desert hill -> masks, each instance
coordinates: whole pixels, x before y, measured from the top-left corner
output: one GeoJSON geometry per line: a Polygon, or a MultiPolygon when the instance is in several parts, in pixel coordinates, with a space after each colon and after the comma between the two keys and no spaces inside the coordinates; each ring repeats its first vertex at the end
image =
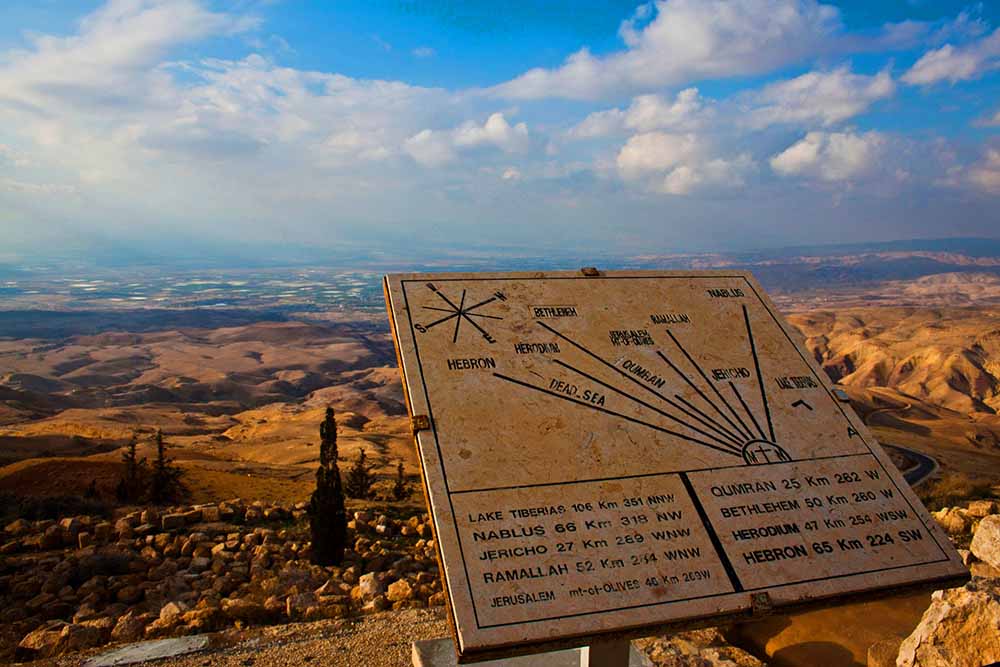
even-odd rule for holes
{"type": "Polygon", "coordinates": [[[970,308],[909,308],[858,308],[792,314],[789,319],[803,334],[807,346],[834,381],[853,387],[889,387],[931,403],[963,413],[984,412],[994,414],[1000,407],[1000,311],[970,308]]]}
{"type": "Polygon", "coordinates": [[[309,495],[318,447],[318,425],[328,403],[338,409],[341,434],[341,455],[347,462],[364,447],[374,463],[388,475],[400,459],[415,476],[416,464],[406,427],[405,408],[389,334],[364,322],[264,320],[241,326],[137,331],[89,331],[59,339],[0,339],[0,464],[15,464],[0,469],[0,489],[42,495],[83,492],[92,478],[105,490],[112,488],[119,473],[120,448],[138,431],[141,451],[150,456],[149,441],[155,429],[162,429],[196,499],[206,500],[243,495],[297,501],[309,495]]]}

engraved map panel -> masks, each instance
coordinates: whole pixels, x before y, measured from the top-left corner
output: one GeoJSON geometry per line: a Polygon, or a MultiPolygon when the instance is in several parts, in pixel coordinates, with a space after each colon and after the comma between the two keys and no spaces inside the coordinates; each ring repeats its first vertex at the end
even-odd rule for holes
{"type": "Polygon", "coordinates": [[[738,272],[638,273],[583,275],[579,273],[394,275],[386,278],[386,294],[411,411],[430,417],[431,429],[419,432],[417,439],[460,651],[467,653],[739,612],[749,608],[751,592],[766,591],[777,605],[965,575],[958,556],[848,405],[838,400],[825,376],[803,351],[751,276],[738,272]]]}

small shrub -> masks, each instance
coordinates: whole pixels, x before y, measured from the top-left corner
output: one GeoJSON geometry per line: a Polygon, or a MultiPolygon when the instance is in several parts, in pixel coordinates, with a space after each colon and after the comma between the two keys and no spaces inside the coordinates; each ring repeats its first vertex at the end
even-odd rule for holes
{"type": "Polygon", "coordinates": [[[150,489],[150,499],[155,503],[162,503],[169,500],[175,500],[181,495],[182,487],[180,480],[182,475],[182,470],[173,464],[174,459],[166,457],[166,448],[161,430],[157,430],[156,435],[157,456],[152,466],[150,489]]]}
{"type": "Polygon", "coordinates": [[[373,488],[376,478],[372,471],[375,466],[367,463],[367,454],[363,447],[359,452],[357,459],[348,472],[346,481],[344,487],[347,496],[358,499],[369,499],[373,497],[373,488]]]}
{"type": "Polygon", "coordinates": [[[76,495],[69,495],[42,497],[22,496],[10,493],[1,493],[0,498],[0,513],[5,523],[20,518],[33,521],[47,519],[55,520],[69,516],[86,515],[105,517],[110,517],[112,508],[109,504],[99,499],[87,498],[76,495]]]}
{"type": "Polygon", "coordinates": [[[406,500],[410,497],[412,490],[405,476],[403,461],[399,459],[397,466],[397,475],[392,490],[393,499],[400,501],[406,500]]]}
{"type": "Polygon", "coordinates": [[[968,475],[958,472],[947,472],[937,480],[918,488],[918,495],[930,511],[934,511],[947,507],[966,504],[969,500],[992,497],[992,485],[989,481],[972,479],[968,475]]]}

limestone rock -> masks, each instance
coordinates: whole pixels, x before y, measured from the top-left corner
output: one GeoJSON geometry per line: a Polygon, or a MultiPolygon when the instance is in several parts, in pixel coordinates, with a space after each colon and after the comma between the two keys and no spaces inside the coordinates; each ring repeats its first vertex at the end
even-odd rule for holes
{"type": "Polygon", "coordinates": [[[353,598],[364,601],[370,601],[383,592],[383,588],[381,583],[377,578],[375,573],[370,572],[361,576],[358,581],[358,585],[353,589],[351,594],[353,598]]]}
{"type": "Polygon", "coordinates": [[[160,611],[159,618],[160,620],[169,621],[182,615],[185,610],[186,612],[186,606],[180,603],[172,601],[163,606],[160,611]]]}
{"type": "Polygon", "coordinates": [[[991,515],[982,519],[974,535],[970,548],[971,552],[980,560],[996,568],[1000,568],[1000,515],[991,515]]]}
{"type": "Polygon", "coordinates": [[[898,667],[978,667],[1000,661],[1000,580],[975,578],[962,588],[934,592],[931,604],[914,632],[903,641],[896,663],[898,667]]]}
{"type": "Polygon", "coordinates": [[[388,588],[386,596],[389,601],[395,602],[407,600],[411,599],[413,596],[413,590],[410,584],[405,580],[399,580],[392,583],[388,588]]]}
{"type": "Polygon", "coordinates": [[[18,519],[6,525],[4,529],[8,536],[17,537],[21,537],[30,534],[32,531],[32,526],[30,522],[24,519],[18,519]]]}
{"type": "Polygon", "coordinates": [[[54,656],[58,652],[61,639],[61,633],[66,624],[62,622],[54,622],[33,631],[26,635],[19,644],[15,652],[16,658],[21,662],[54,656]]]}
{"type": "Polygon", "coordinates": [[[966,510],[968,515],[975,518],[983,518],[997,513],[997,505],[996,501],[990,500],[977,500],[970,502],[966,510]]]}
{"type": "Polygon", "coordinates": [[[247,623],[260,623],[265,621],[268,615],[263,605],[249,600],[234,598],[226,598],[221,601],[221,609],[226,618],[247,623]]]}
{"type": "Polygon", "coordinates": [[[932,514],[933,516],[949,535],[959,535],[966,532],[969,528],[970,522],[965,513],[965,511],[959,508],[945,508],[932,514]]]}
{"type": "Polygon", "coordinates": [[[101,628],[95,625],[82,623],[64,625],[60,633],[58,651],[63,652],[78,651],[83,649],[101,645],[105,641],[101,628]]]}

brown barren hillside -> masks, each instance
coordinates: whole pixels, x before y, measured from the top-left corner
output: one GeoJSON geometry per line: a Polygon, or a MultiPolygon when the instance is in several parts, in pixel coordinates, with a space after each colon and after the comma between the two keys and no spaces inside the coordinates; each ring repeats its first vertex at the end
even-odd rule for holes
{"type": "Polygon", "coordinates": [[[852,308],[835,311],[817,311],[792,314],[788,320],[803,333],[807,347],[835,381],[855,388],[888,387],[921,400],[965,414],[980,412],[994,414],[1000,409],[1000,310],[965,308],[908,308],[852,308]]]}
{"type": "Polygon", "coordinates": [[[235,327],[83,335],[53,340],[0,340],[0,466],[0,490],[32,495],[83,493],[92,479],[107,497],[116,484],[122,447],[137,433],[142,454],[151,458],[150,442],[155,429],[164,431],[171,454],[182,468],[193,501],[211,501],[237,496],[287,501],[307,499],[318,454],[318,427],[327,404],[339,413],[341,467],[347,467],[363,447],[384,478],[392,475],[399,460],[415,479],[417,467],[407,428],[402,393],[389,335],[365,322],[264,322],[235,327]]]}

